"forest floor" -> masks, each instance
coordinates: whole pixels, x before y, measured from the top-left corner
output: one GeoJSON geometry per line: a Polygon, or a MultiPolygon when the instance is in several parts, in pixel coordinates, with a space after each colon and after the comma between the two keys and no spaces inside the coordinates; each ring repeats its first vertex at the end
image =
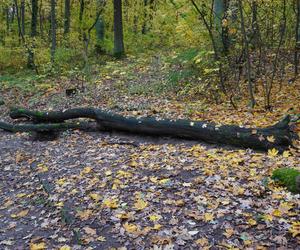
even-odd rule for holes
{"type": "MultiPolygon", "coordinates": [[[[64,132],[55,141],[37,141],[25,133],[12,134],[0,131],[0,249],[189,249],[300,249],[300,195],[295,195],[276,185],[270,178],[273,170],[282,167],[300,168],[299,141],[294,148],[279,155],[277,151],[263,152],[168,138],[156,138],[118,133],[102,133],[64,132]]],[[[207,104],[197,101],[188,101],[169,95],[155,94],[157,83],[165,82],[166,68],[154,60],[128,58],[120,62],[109,62],[101,68],[92,84],[84,84],[84,90],[71,97],[65,97],[65,89],[75,86],[81,87],[81,82],[76,79],[62,77],[45,81],[43,92],[26,92],[8,85],[2,78],[3,97],[7,105],[0,107],[1,120],[11,121],[8,117],[8,105],[16,104],[33,109],[52,110],[83,106],[106,108],[125,115],[142,116],[154,116],[166,118],[185,118],[256,127],[266,126],[275,123],[291,110],[300,114],[300,82],[285,85],[282,91],[274,97],[274,107],[272,112],[266,112],[259,106],[251,112],[243,102],[237,111],[227,103],[219,104],[207,104]]]]}

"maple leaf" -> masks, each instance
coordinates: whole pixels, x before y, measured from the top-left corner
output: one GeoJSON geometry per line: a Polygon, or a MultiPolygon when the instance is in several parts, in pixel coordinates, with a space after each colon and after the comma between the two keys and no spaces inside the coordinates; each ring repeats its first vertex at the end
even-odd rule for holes
{"type": "Polygon", "coordinates": [[[288,158],[290,156],[290,152],[288,151],[284,151],[283,153],[283,157],[288,158]]]}
{"type": "Polygon", "coordinates": [[[210,245],[209,244],[209,242],[207,238],[203,237],[199,239],[194,242],[202,247],[210,245]]]}
{"type": "Polygon", "coordinates": [[[43,242],[39,242],[41,243],[30,243],[30,250],[42,250],[46,249],[46,244],[43,242]]]}
{"type": "Polygon", "coordinates": [[[300,235],[300,221],[296,221],[298,222],[293,222],[290,228],[289,227],[289,232],[291,233],[293,237],[295,237],[299,235],[300,235]]]}
{"type": "Polygon", "coordinates": [[[96,230],[86,226],[86,227],[83,228],[83,230],[84,230],[86,234],[93,236],[97,234],[96,231],[96,230]]]}
{"type": "Polygon", "coordinates": [[[153,227],[154,230],[158,230],[163,226],[160,224],[155,224],[153,227]]]}
{"type": "Polygon", "coordinates": [[[38,173],[43,173],[48,171],[48,167],[43,164],[39,164],[37,165],[38,167],[38,173]]]}
{"type": "Polygon", "coordinates": [[[106,238],[103,236],[99,236],[97,239],[97,241],[104,242],[106,241],[106,238]]]}
{"type": "Polygon", "coordinates": [[[21,198],[22,198],[28,194],[25,193],[20,193],[16,195],[16,197],[21,198]]]}
{"type": "Polygon", "coordinates": [[[222,234],[227,238],[230,238],[234,233],[235,232],[233,228],[228,228],[224,230],[226,231],[222,234]]]}
{"type": "Polygon", "coordinates": [[[247,223],[251,225],[252,226],[256,225],[257,224],[256,220],[255,220],[251,218],[247,220],[247,223]]]}
{"type": "Polygon", "coordinates": [[[152,221],[157,221],[162,218],[161,217],[161,216],[156,214],[153,214],[149,216],[149,220],[152,221]]]}
{"type": "Polygon", "coordinates": [[[267,140],[272,143],[276,142],[275,141],[275,137],[273,135],[271,136],[267,136],[267,140]]]}
{"type": "Polygon", "coordinates": [[[278,155],[279,151],[277,149],[273,148],[274,149],[269,149],[268,152],[268,156],[270,156],[272,158],[278,155]]]}
{"type": "Polygon", "coordinates": [[[169,178],[167,178],[159,180],[159,183],[163,185],[164,184],[168,183],[170,180],[169,178]]]}
{"type": "Polygon", "coordinates": [[[95,193],[90,193],[89,195],[94,201],[98,202],[100,200],[101,196],[99,194],[95,193]]]}
{"type": "Polygon", "coordinates": [[[11,217],[14,218],[21,218],[27,215],[29,211],[29,209],[25,209],[27,210],[23,210],[16,214],[12,214],[11,217]]]}
{"type": "Polygon", "coordinates": [[[85,167],[81,172],[81,174],[89,174],[92,170],[92,168],[88,166],[89,167],[85,167]]]}
{"type": "Polygon", "coordinates": [[[65,245],[61,247],[60,246],[59,250],[71,250],[71,247],[67,245],[65,245]]]}
{"type": "Polygon", "coordinates": [[[112,175],[112,171],[110,170],[106,171],[105,170],[105,175],[108,176],[112,175]]]}
{"type": "Polygon", "coordinates": [[[106,207],[113,209],[114,209],[118,208],[119,204],[118,206],[118,200],[115,198],[111,199],[106,199],[103,201],[103,205],[106,207]]]}
{"type": "Polygon", "coordinates": [[[213,220],[214,219],[214,215],[211,213],[205,213],[204,216],[204,220],[207,222],[209,222],[213,220]]]}
{"type": "Polygon", "coordinates": [[[271,214],[267,214],[263,216],[263,219],[268,222],[272,221],[273,220],[273,216],[271,214]]]}
{"type": "Polygon", "coordinates": [[[141,199],[139,199],[135,202],[134,207],[136,210],[141,210],[145,209],[148,205],[148,202],[141,199]]]}
{"type": "Polygon", "coordinates": [[[275,209],[272,214],[277,217],[281,217],[282,215],[281,211],[277,209],[275,209]]]}
{"type": "Polygon", "coordinates": [[[58,185],[62,185],[66,182],[66,178],[59,178],[61,179],[56,180],[56,182],[58,185]]]}
{"type": "Polygon", "coordinates": [[[131,233],[136,233],[138,228],[137,227],[135,224],[125,222],[127,223],[123,224],[123,226],[126,231],[126,232],[131,233]]]}
{"type": "Polygon", "coordinates": [[[76,215],[80,217],[81,220],[87,220],[92,214],[92,210],[87,209],[87,210],[82,211],[78,211],[76,215]]]}

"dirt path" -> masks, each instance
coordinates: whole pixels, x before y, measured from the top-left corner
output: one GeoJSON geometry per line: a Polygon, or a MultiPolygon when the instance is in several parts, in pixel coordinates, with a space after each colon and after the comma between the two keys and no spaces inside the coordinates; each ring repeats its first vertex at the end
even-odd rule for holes
{"type": "Polygon", "coordinates": [[[162,245],[168,249],[194,249],[199,247],[216,249],[258,247],[272,248],[277,247],[298,249],[299,239],[292,237],[288,230],[292,222],[299,221],[299,197],[274,187],[266,188],[265,178],[278,162],[286,166],[294,166],[298,164],[294,158],[284,160],[281,155],[273,159],[264,154],[250,151],[224,149],[185,141],[134,137],[122,135],[77,133],[65,134],[55,141],[43,142],[29,140],[27,135],[13,135],[1,132],[0,141],[0,205],[0,249],[26,249],[30,246],[44,246],[48,249],[56,249],[65,245],[75,249],[108,249],[115,247],[125,249],[147,249],[162,245]]]}

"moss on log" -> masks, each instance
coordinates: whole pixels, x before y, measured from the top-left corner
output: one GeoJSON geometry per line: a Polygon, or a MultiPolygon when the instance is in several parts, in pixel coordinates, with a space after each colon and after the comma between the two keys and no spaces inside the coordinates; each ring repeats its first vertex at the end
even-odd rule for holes
{"type": "Polygon", "coordinates": [[[179,120],[161,120],[154,118],[138,118],[121,116],[112,112],[94,108],[78,108],[61,111],[52,111],[48,112],[32,111],[26,109],[18,108],[11,111],[10,115],[12,119],[26,118],[36,123],[51,123],[62,123],[67,120],[81,118],[87,118],[97,120],[99,130],[107,131],[112,130],[134,133],[161,136],[169,136],[202,141],[217,144],[226,144],[246,148],[251,148],[261,150],[267,150],[275,147],[281,151],[292,145],[292,141],[298,138],[289,126],[290,116],[287,116],[282,120],[272,126],[264,128],[246,128],[234,125],[218,125],[203,121],[179,120]],[[274,137],[274,141],[266,139],[271,136],[274,137]]]}

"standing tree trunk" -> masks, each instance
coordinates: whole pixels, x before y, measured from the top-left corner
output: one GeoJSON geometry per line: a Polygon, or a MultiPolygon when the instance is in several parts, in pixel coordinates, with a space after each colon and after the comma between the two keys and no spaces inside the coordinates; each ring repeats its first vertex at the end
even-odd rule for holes
{"type": "Polygon", "coordinates": [[[51,0],[51,61],[53,65],[55,60],[56,42],[56,0],[51,0]]]}
{"type": "Polygon", "coordinates": [[[229,40],[227,20],[226,13],[229,5],[229,1],[227,0],[214,0],[213,10],[214,14],[215,31],[216,33],[218,50],[222,53],[227,54],[229,49],[229,40]]]}
{"type": "Polygon", "coordinates": [[[124,46],[123,37],[123,33],[122,14],[122,0],[114,0],[114,56],[118,58],[122,57],[125,53],[124,46]]]}
{"type": "Polygon", "coordinates": [[[253,109],[256,103],[254,96],[254,94],[251,77],[251,64],[250,60],[249,43],[246,32],[244,16],[242,2],[241,0],[238,0],[240,16],[241,18],[241,29],[243,40],[245,51],[246,61],[247,75],[248,87],[250,102],[250,107],[253,109]]]}
{"type": "Polygon", "coordinates": [[[21,27],[22,34],[25,35],[25,0],[21,0],[20,11],[21,27]]]}
{"type": "MultiPolygon", "coordinates": [[[[31,1],[32,7],[31,5],[32,9],[31,14],[32,14],[31,19],[31,31],[30,35],[32,38],[36,36],[37,34],[37,28],[38,10],[38,0],[33,0],[31,1]]],[[[34,57],[33,48],[30,48],[29,50],[27,62],[27,67],[31,69],[35,69],[36,71],[36,67],[34,61],[34,57]]],[[[32,44],[32,47],[34,47],[34,44],[32,44]]],[[[29,44],[28,46],[30,46],[29,44]]]]}
{"type": "Polygon", "coordinates": [[[295,53],[294,57],[295,75],[296,77],[298,74],[299,59],[300,41],[300,0],[296,0],[296,29],[295,36],[296,40],[295,53]]]}
{"type": "Polygon", "coordinates": [[[64,35],[68,34],[70,30],[70,14],[71,16],[70,7],[70,0],[65,0],[64,19],[64,35]]]}
{"type": "Polygon", "coordinates": [[[80,5],[79,20],[80,25],[81,24],[83,19],[84,7],[85,3],[84,0],[80,0],[80,5]]]}
{"type": "Polygon", "coordinates": [[[35,37],[37,34],[37,27],[38,11],[38,0],[33,0],[31,1],[32,5],[32,11],[31,28],[31,37],[35,37]]]}

